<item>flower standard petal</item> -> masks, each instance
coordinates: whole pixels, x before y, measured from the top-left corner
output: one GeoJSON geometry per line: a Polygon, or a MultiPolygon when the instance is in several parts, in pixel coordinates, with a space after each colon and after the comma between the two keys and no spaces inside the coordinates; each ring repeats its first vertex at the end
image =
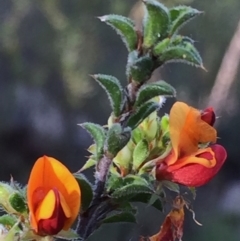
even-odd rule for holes
{"type": "MultiPolygon", "coordinates": [[[[211,126],[203,120],[201,118],[201,112],[198,110],[182,102],[176,102],[172,107],[170,113],[169,121],[169,125],[170,137],[174,153],[175,153],[175,162],[179,157],[188,156],[194,153],[198,150],[198,145],[201,141],[203,143],[212,142],[216,142],[216,130],[211,126]]],[[[170,165],[174,163],[174,158],[169,164],[170,165]]]]}
{"type": "MultiPolygon", "coordinates": [[[[81,195],[78,183],[68,169],[61,163],[55,159],[47,156],[43,156],[37,160],[31,172],[30,177],[28,182],[27,195],[28,202],[30,213],[31,218],[30,218],[33,229],[37,232],[38,230],[37,225],[37,221],[35,215],[38,203],[41,202],[49,190],[55,187],[64,198],[68,206],[71,210],[71,216],[67,220],[64,225],[65,230],[69,229],[69,228],[76,218],[78,214],[80,207],[80,201],[81,195]]],[[[63,203],[63,209],[65,206],[63,203]]]]}

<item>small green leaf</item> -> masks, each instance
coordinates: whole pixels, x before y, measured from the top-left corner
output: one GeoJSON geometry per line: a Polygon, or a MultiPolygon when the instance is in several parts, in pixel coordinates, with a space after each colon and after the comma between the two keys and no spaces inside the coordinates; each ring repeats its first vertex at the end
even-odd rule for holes
{"type": "Polygon", "coordinates": [[[81,240],[79,236],[74,230],[70,229],[66,231],[62,230],[56,235],[54,235],[55,238],[67,240],[81,240]]]}
{"type": "Polygon", "coordinates": [[[157,1],[153,0],[143,0],[147,10],[145,16],[143,26],[144,35],[144,39],[143,43],[145,48],[150,48],[160,40],[165,38],[167,35],[168,30],[170,22],[170,17],[168,9],[162,4],[157,1]]]}
{"type": "Polygon", "coordinates": [[[148,204],[148,205],[153,207],[160,211],[164,210],[163,209],[163,206],[161,201],[159,197],[155,194],[143,193],[145,194],[140,193],[142,194],[138,194],[134,196],[134,197],[129,200],[131,202],[139,202],[143,203],[148,204]]]}
{"type": "Polygon", "coordinates": [[[134,214],[130,212],[122,212],[120,213],[114,214],[108,217],[103,220],[103,223],[121,223],[125,222],[136,223],[136,218],[134,214]]]}
{"type": "Polygon", "coordinates": [[[111,192],[117,189],[122,187],[123,185],[124,187],[124,181],[122,177],[111,173],[111,174],[107,181],[107,192],[111,192]]]}
{"type": "Polygon", "coordinates": [[[196,198],[196,188],[194,187],[188,187],[188,188],[192,194],[193,196],[193,200],[197,199],[196,198]]]}
{"type": "Polygon", "coordinates": [[[180,193],[180,190],[179,185],[170,181],[164,180],[163,182],[162,180],[162,185],[171,191],[178,193],[180,193]]]}
{"type": "Polygon", "coordinates": [[[106,92],[109,98],[112,109],[115,116],[117,117],[120,115],[122,108],[124,100],[123,95],[123,89],[118,79],[112,76],[100,74],[99,74],[91,76],[100,84],[100,85],[106,92]]]}
{"type": "Polygon", "coordinates": [[[164,81],[158,81],[152,83],[143,85],[139,90],[137,94],[135,105],[135,106],[139,106],[143,104],[153,98],[157,96],[171,97],[175,97],[176,96],[176,92],[174,88],[171,85],[164,81]]]}
{"type": "Polygon", "coordinates": [[[126,145],[130,139],[131,135],[131,131],[129,128],[123,129],[119,123],[114,123],[109,130],[107,134],[106,145],[106,151],[114,157],[115,157],[120,150],[126,145]]]}
{"type": "Polygon", "coordinates": [[[1,224],[6,227],[8,227],[8,228],[13,226],[17,221],[15,217],[8,214],[6,214],[1,216],[0,217],[0,224],[1,224]]]}
{"type": "Polygon", "coordinates": [[[110,14],[112,15],[106,15],[98,18],[101,20],[101,21],[106,23],[109,25],[120,35],[128,50],[129,51],[136,49],[137,45],[138,38],[136,33],[134,24],[132,20],[126,17],[118,15],[110,14]]]}
{"type": "Polygon", "coordinates": [[[97,160],[99,160],[103,154],[103,150],[105,139],[106,138],[105,131],[103,127],[97,124],[92,123],[88,122],[86,122],[84,123],[79,125],[88,131],[94,140],[94,141],[96,144],[96,151],[95,155],[97,160]]]}
{"type": "Polygon", "coordinates": [[[170,14],[172,23],[169,31],[169,35],[172,36],[174,34],[186,23],[197,16],[204,13],[188,6],[179,6],[171,9],[170,10],[170,14]]]}
{"type": "Polygon", "coordinates": [[[170,42],[170,38],[166,38],[156,44],[153,49],[153,54],[156,56],[158,56],[166,50],[170,44],[171,40],[170,42]]]}
{"type": "Polygon", "coordinates": [[[161,63],[161,64],[169,62],[181,62],[191,64],[197,66],[195,67],[199,67],[204,68],[202,62],[202,60],[198,52],[194,46],[191,43],[187,42],[189,43],[186,42],[184,46],[181,44],[178,46],[176,46],[170,47],[159,56],[159,60],[161,63]]]}
{"type": "Polygon", "coordinates": [[[151,76],[154,69],[154,63],[152,59],[148,56],[144,56],[137,59],[133,64],[128,67],[126,67],[130,69],[130,74],[132,78],[133,81],[140,83],[142,83],[148,80],[151,76]]]}
{"type": "Polygon", "coordinates": [[[160,127],[163,133],[164,133],[168,131],[169,131],[169,116],[170,115],[166,114],[161,118],[160,123],[160,127]]]}
{"type": "Polygon", "coordinates": [[[148,156],[150,152],[149,149],[149,145],[147,140],[145,139],[141,139],[143,140],[139,141],[135,148],[133,152],[133,167],[132,167],[135,172],[139,167],[146,159],[148,156]]]}
{"type": "Polygon", "coordinates": [[[92,200],[93,196],[93,190],[92,185],[83,174],[79,173],[75,173],[74,176],[76,179],[80,187],[81,191],[81,207],[82,211],[86,210],[89,206],[92,200]]]}
{"type": "Polygon", "coordinates": [[[116,190],[112,193],[111,197],[117,202],[127,201],[133,198],[138,194],[142,194],[141,195],[146,193],[151,194],[153,193],[153,190],[148,187],[149,186],[137,184],[133,183],[134,184],[130,184],[123,186],[123,187],[116,190]]]}
{"type": "Polygon", "coordinates": [[[153,112],[159,109],[159,104],[155,102],[151,101],[145,103],[138,108],[137,109],[135,113],[128,119],[127,126],[128,126],[132,129],[134,129],[146,118],[153,112]]]}
{"type": "Polygon", "coordinates": [[[92,167],[93,165],[94,167],[97,163],[98,162],[94,159],[90,157],[85,163],[82,167],[78,172],[81,172],[92,167]]]}
{"type": "MultiPolygon", "coordinates": [[[[135,128],[132,132],[132,137],[131,137],[134,143],[136,144],[144,138],[144,132],[139,128],[135,128]]],[[[135,146],[134,147],[135,149],[135,146]]]]}
{"type": "Polygon", "coordinates": [[[9,198],[9,202],[10,204],[13,208],[14,209],[18,212],[21,213],[23,213],[27,211],[27,207],[24,197],[20,194],[16,192],[12,194],[11,194],[9,198]]]}

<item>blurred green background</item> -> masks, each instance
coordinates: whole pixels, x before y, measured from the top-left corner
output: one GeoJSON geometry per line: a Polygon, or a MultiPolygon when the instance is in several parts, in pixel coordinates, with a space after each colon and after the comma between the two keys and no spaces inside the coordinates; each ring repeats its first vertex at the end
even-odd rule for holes
{"type": "MultiPolygon", "coordinates": [[[[106,95],[88,74],[100,73],[114,75],[125,83],[125,68],[127,57],[127,52],[120,39],[113,30],[99,21],[96,17],[110,13],[131,16],[140,27],[143,10],[139,0],[96,0],[92,1],[80,0],[20,0],[0,0],[0,154],[1,158],[0,179],[8,182],[11,174],[18,181],[25,184],[32,166],[36,159],[45,154],[59,159],[73,171],[77,171],[83,164],[86,159],[86,149],[91,143],[91,138],[76,124],[88,121],[106,124],[110,111],[106,95]]],[[[164,0],[164,4],[169,5],[188,4],[206,13],[180,30],[182,34],[187,35],[196,40],[195,44],[201,53],[207,72],[193,67],[181,64],[170,64],[155,72],[153,78],[162,78],[176,87],[179,99],[199,108],[203,108],[209,104],[216,108],[220,117],[217,122],[219,142],[225,146],[228,152],[228,160],[217,177],[204,187],[198,188],[197,199],[194,205],[197,220],[203,223],[203,227],[196,226],[188,211],[184,231],[184,241],[240,241],[240,130],[239,126],[240,122],[240,71],[237,71],[232,82],[227,78],[217,85],[223,92],[214,92],[211,100],[207,99],[211,92],[224,55],[235,32],[240,18],[240,0],[194,0],[164,0]],[[220,102],[215,96],[220,93],[220,102]]],[[[88,240],[121,241],[138,241],[138,234],[151,235],[158,231],[163,215],[155,210],[140,205],[139,224],[104,225],[100,230],[88,240]]],[[[92,172],[88,170],[87,175],[92,179],[92,172]]],[[[239,66],[236,58],[232,61],[239,66]]]]}

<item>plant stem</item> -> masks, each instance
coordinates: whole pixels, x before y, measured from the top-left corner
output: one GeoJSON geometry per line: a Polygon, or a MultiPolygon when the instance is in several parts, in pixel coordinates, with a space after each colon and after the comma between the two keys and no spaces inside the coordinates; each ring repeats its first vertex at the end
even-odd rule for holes
{"type": "Polygon", "coordinates": [[[97,169],[95,175],[96,179],[96,183],[94,192],[94,196],[90,206],[87,210],[79,215],[79,217],[77,227],[77,232],[80,236],[84,240],[93,232],[95,228],[97,228],[99,221],[99,217],[100,215],[103,219],[107,214],[107,213],[113,210],[113,206],[107,201],[104,200],[107,199],[103,197],[105,185],[110,166],[112,162],[112,158],[107,157],[109,156],[104,155],[102,159],[99,162],[96,169],[97,169]]]}

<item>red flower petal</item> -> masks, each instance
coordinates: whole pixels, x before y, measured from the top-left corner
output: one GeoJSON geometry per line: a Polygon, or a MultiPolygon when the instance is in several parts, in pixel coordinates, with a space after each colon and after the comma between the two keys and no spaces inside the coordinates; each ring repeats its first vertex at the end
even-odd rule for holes
{"type": "Polygon", "coordinates": [[[213,126],[215,122],[216,118],[215,113],[212,107],[207,107],[209,108],[204,109],[201,114],[201,119],[210,125],[213,126]]]}
{"type": "MultiPolygon", "coordinates": [[[[171,173],[171,180],[174,182],[188,186],[194,187],[201,186],[205,184],[211,180],[218,172],[224,163],[226,159],[227,155],[226,150],[220,145],[215,144],[217,145],[210,146],[215,154],[216,161],[216,165],[212,168],[207,168],[199,164],[193,164],[187,165],[171,173]]],[[[209,158],[208,153],[203,153],[199,155],[199,157],[208,159],[209,158]]]]}
{"type": "Polygon", "coordinates": [[[44,219],[39,220],[38,225],[39,233],[43,235],[54,235],[61,231],[63,229],[65,222],[67,219],[67,218],[64,213],[62,206],[61,207],[60,195],[57,189],[53,187],[52,191],[54,192],[55,200],[55,207],[52,215],[50,218],[44,219]]]}

